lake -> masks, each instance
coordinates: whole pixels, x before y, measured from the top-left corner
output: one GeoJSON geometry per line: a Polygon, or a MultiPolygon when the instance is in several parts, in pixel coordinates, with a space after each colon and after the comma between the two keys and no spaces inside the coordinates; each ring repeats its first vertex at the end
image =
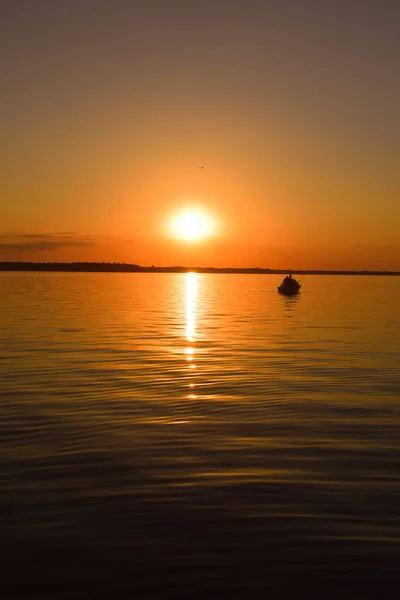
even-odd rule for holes
{"type": "Polygon", "coordinates": [[[0,512],[3,598],[77,598],[254,597],[269,591],[274,598],[290,594],[374,597],[387,593],[397,580],[400,552],[400,278],[373,276],[305,276],[300,296],[285,299],[275,291],[283,276],[203,274],[35,273],[0,272],[0,373],[1,481],[0,512]]]}

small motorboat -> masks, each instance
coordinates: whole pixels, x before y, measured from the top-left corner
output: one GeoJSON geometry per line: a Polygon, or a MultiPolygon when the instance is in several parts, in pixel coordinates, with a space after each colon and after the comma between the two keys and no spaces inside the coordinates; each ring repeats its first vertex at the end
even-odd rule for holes
{"type": "Polygon", "coordinates": [[[292,296],[298,294],[302,285],[294,278],[289,273],[289,276],[285,277],[280,286],[277,288],[279,293],[288,296],[292,296]]]}

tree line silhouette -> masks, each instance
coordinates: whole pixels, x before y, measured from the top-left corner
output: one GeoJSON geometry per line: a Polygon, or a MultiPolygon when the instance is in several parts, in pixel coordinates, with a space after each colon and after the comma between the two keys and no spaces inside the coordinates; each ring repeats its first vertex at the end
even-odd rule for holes
{"type": "Polygon", "coordinates": [[[6,262],[0,262],[0,271],[55,271],[78,272],[122,272],[129,273],[133,272],[156,273],[183,273],[187,272],[212,273],[255,274],[286,274],[290,273],[299,275],[314,274],[349,275],[400,275],[400,271],[346,270],[309,270],[287,269],[253,268],[227,268],[205,267],[193,267],[173,266],[167,267],[153,266],[141,266],[136,264],[112,262],[21,262],[10,261],[6,262]]]}

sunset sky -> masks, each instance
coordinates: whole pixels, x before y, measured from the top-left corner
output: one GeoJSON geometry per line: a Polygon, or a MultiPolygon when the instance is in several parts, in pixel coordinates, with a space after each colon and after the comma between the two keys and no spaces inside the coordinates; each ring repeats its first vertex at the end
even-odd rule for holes
{"type": "Polygon", "coordinates": [[[0,18],[1,111],[0,260],[79,260],[122,261],[142,264],[290,268],[400,269],[400,3],[393,0],[78,0],[2,0],[0,18]],[[207,236],[197,240],[173,239],[172,219],[182,210],[194,207],[214,224],[207,236]]]}

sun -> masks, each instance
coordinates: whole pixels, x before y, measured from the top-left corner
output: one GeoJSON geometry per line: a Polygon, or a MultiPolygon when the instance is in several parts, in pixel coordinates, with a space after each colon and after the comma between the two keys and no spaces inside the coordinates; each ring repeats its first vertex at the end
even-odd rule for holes
{"type": "Polygon", "coordinates": [[[185,209],[173,216],[171,220],[170,226],[173,236],[186,241],[198,241],[212,235],[215,230],[215,223],[211,217],[204,211],[196,209],[185,209]]]}

